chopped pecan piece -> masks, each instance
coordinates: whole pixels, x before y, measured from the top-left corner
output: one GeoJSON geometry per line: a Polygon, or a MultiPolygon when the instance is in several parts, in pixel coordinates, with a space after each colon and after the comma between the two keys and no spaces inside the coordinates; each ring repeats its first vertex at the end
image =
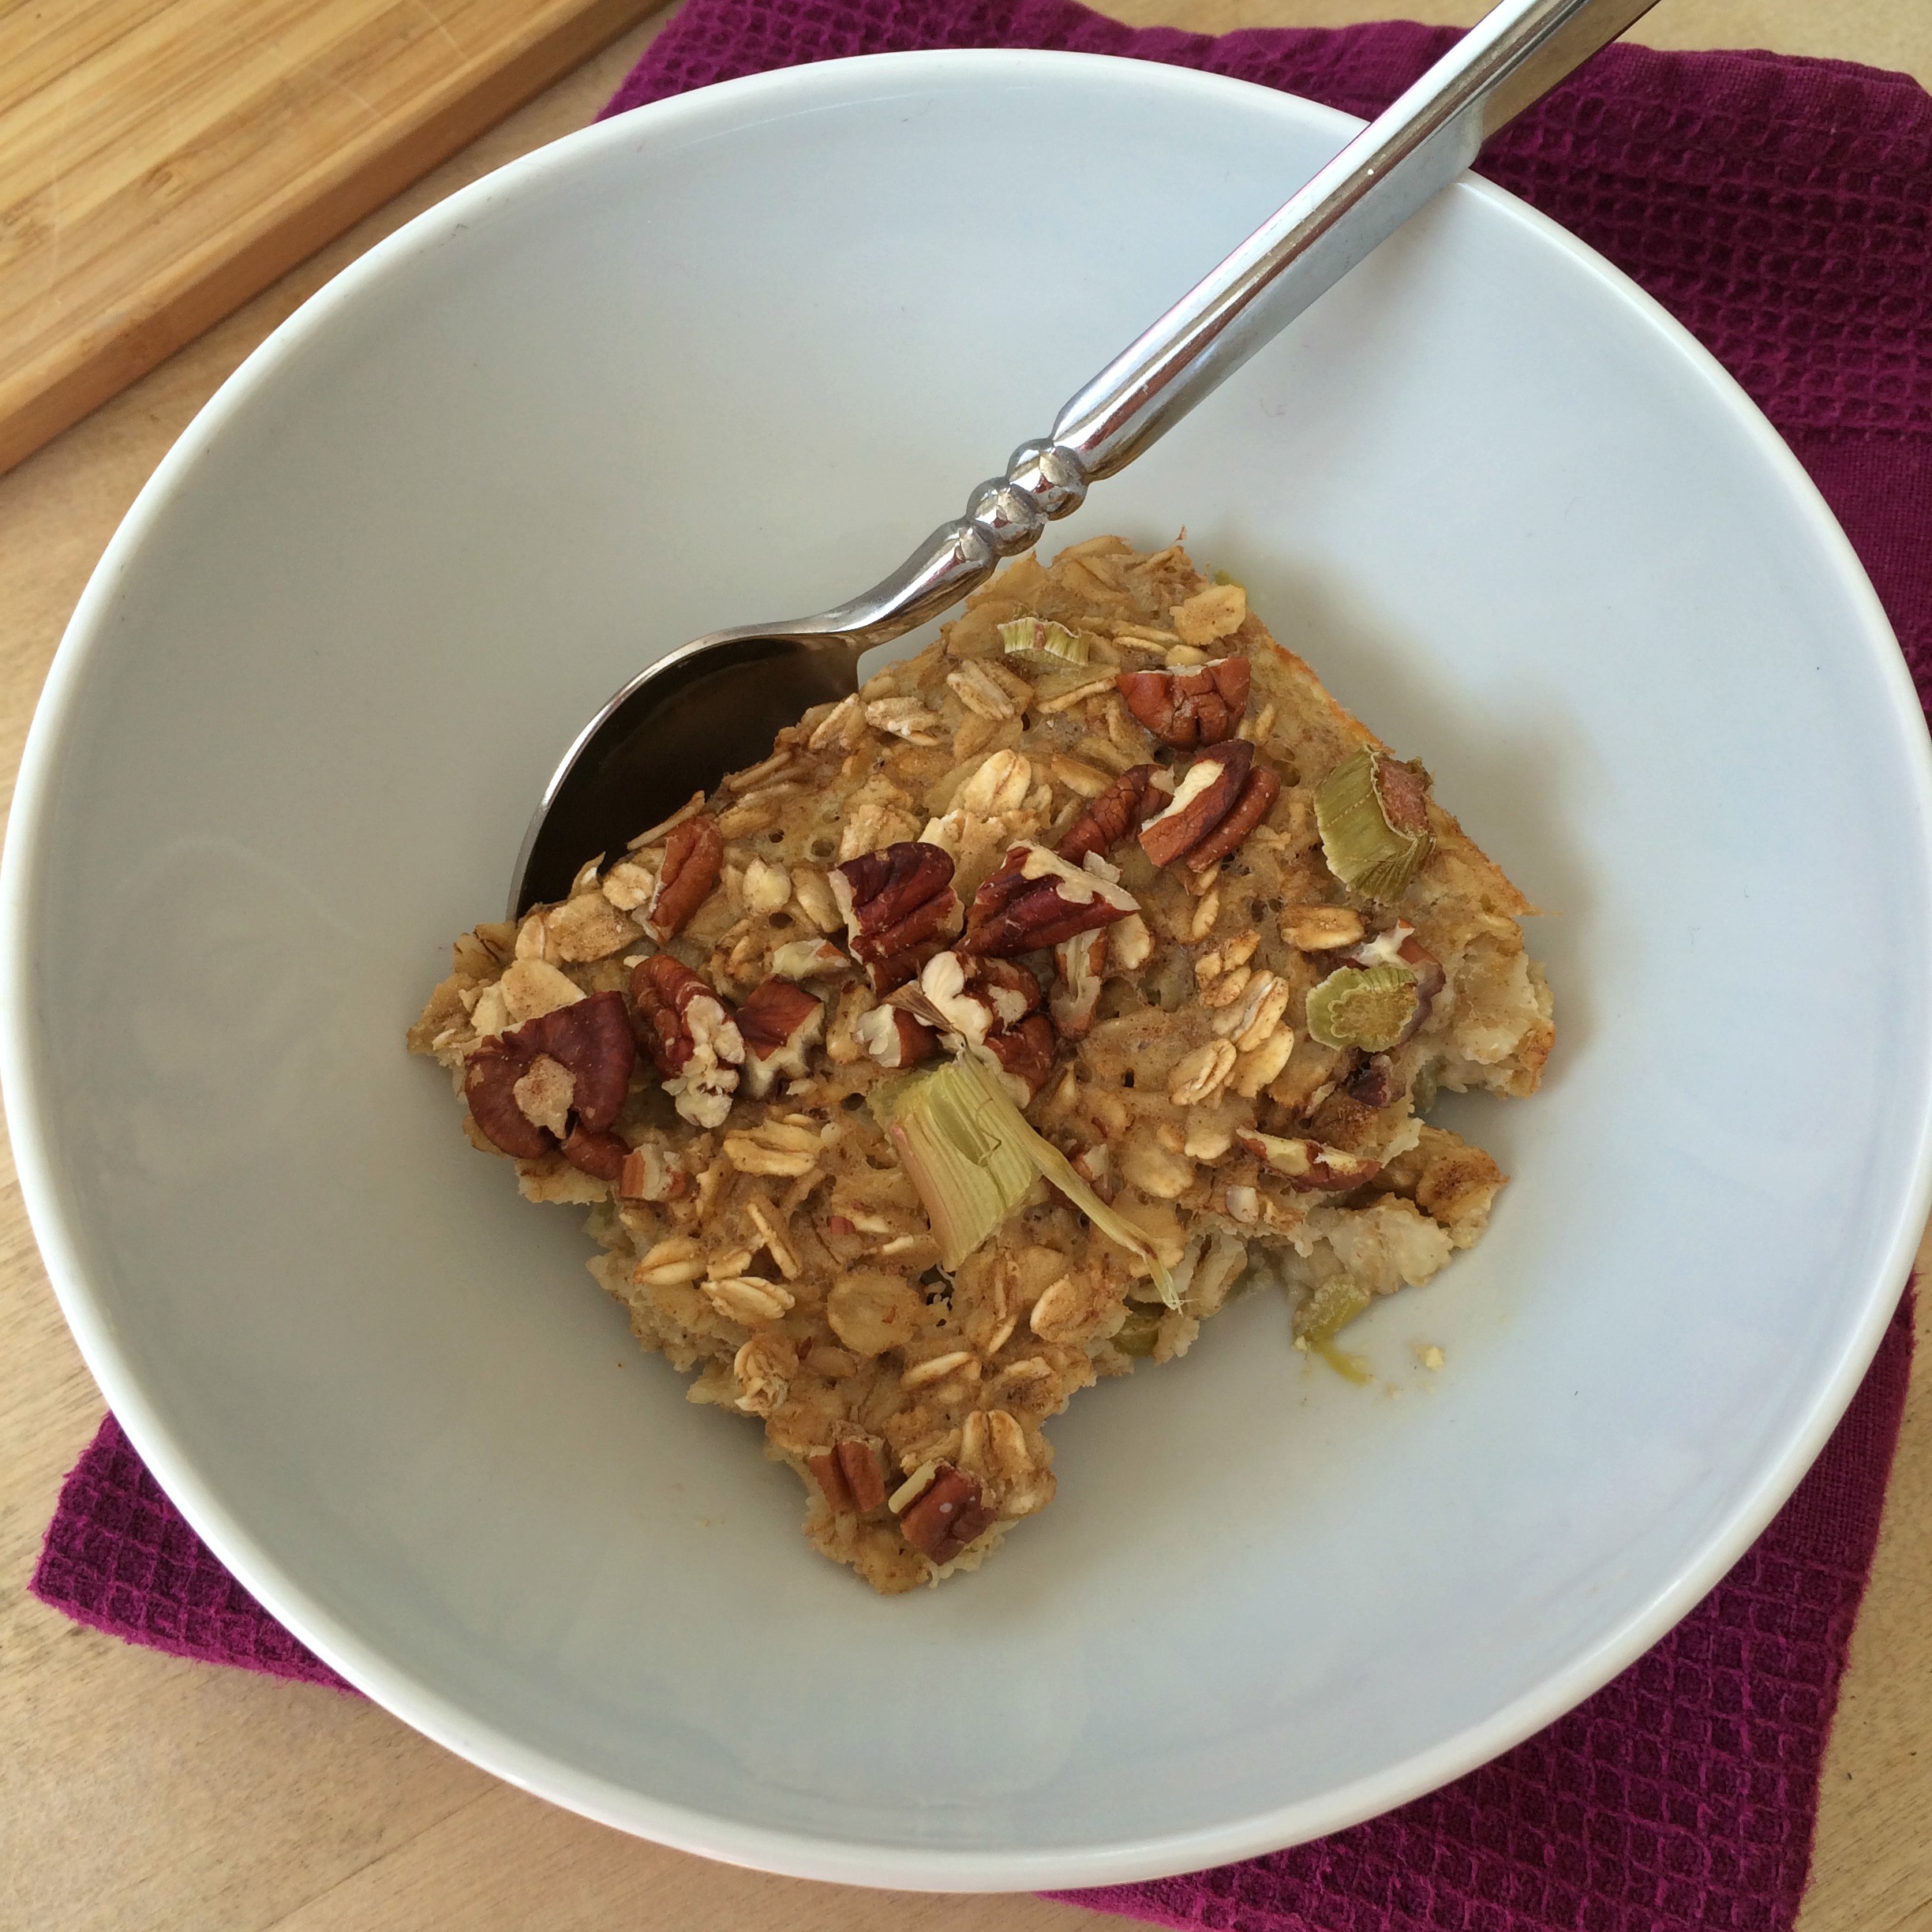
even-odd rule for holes
{"type": "MultiPolygon", "coordinates": [[[[1038,980],[1024,968],[1005,958],[985,958],[946,951],[928,960],[918,982],[896,991],[885,1010],[914,1020],[927,1042],[937,1033],[949,1048],[965,1047],[983,1052],[996,1061],[1020,1106],[1028,1103],[1051,1071],[1054,1048],[1054,1029],[1040,1009],[1043,998],[1038,980]]],[[[893,1049],[883,1023],[868,1013],[859,1024],[862,1041],[874,1029],[886,1054],[893,1049]]],[[[909,1064],[872,1053],[882,1065],[909,1064]]]]}
{"type": "Polygon", "coordinates": [[[871,1439],[845,1438],[835,1445],[834,1454],[859,1514],[869,1514],[885,1507],[886,1492],[879,1458],[878,1445],[871,1439]]]}
{"type": "Polygon", "coordinates": [[[823,1002],[786,979],[775,976],[764,980],[739,1005],[735,1020],[746,1050],[743,1068],[747,1091],[756,1098],[768,1094],[779,1077],[800,1077],[807,1072],[809,1050],[823,1037],[825,1017],[823,1002]]]}
{"type": "Polygon", "coordinates": [[[979,1481],[947,1463],[940,1463],[932,1481],[900,1515],[900,1527],[908,1542],[938,1566],[950,1562],[994,1521],[994,1513],[982,1503],[979,1481]]]}
{"type": "Polygon", "coordinates": [[[897,991],[891,1002],[945,1034],[975,1048],[983,1045],[991,1032],[1017,1024],[1043,1004],[1039,983],[1027,969],[1003,959],[981,959],[947,950],[934,956],[925,966],[916,984],[897,991]]]}
{"type": "Polygon", "coordinates": [[[1190,871],[1200,871],[1234,852],[1267,814],[1282,789],[1279,774],[1267,766],[1252,769],[1233,807],[1201,843],[1189,852],[1185,862],[1190,871]]]}
{"type": "Polygon", "coordinates": [[[1054,1025],[1063,1039],[1078,1041],[1089,1033],[1104,978],[1109,940],[1105,930],[1077,934],[1060,943],[1055,950],[1057,978],[1049,1005],[1054,1025]]]}
{"type": "Polygon", "coordinates": [[[1249,658],[1237,654],[1187,672],[1125,672],[1117,676],[1116,683],[1129,710],[1142,724],[1166,744],[1185,750],[1223,742],[1234,737],[1248,702],[1252,671],[1249,658]]]}
{"type": "Polygon", "coordinates": [[[1057,945],[1079,933],[1095,930],[1139,912],[1138,901],[1122,887],[1035,844],[1024,843],[1011,847],[1001,867],[980,886],[968,911],[960,950],[976,955],[1009,957],[1057,945]]]}
{"type": "Polygon", "coordinates": [[[1073,1158],[1072,1163],[1076,1173],[1092,1187],[1103,1200],[1111,1201],[1115,1190],[1115,1181],[1112,1171],[1110,1151],[1104,1141],[1088,1148],[1073,1158]]]}
{"type": "Polygon", "coordinates": [[[990,1032],[984,1041],[985,1049],[994,1057],[1013,1092],[1016,1103],[1024,1107],[1035,1096],[1051,1073],[1054,1056],[1054,1037],[1051,1024],[1045,1013],[1034,1013],[1017,1025],[990,1032]]]}
{"type": "Polygon", "coordinates": [[[658,954],[641,963],[633,972],[631,989],[646,1048],[665,1078],[665,1090],[673,1096],[680,1115],[698,1127],[721,1126],[728,1113],[744,1054],[743,1040],[724,1002],[700,976],[668,954],[658,954]]]}
{"type": "Polygon", "coordinates": [[[942,848],[921,841],[908,840],[841,863],[828,877],[832,893],[846,921],[852,956],[866,966],[875,990],[889,990],[908,979],[944,938],[957,915],[957,897],[952,887],[953,859],[942,848]]]}
{"type": "Polygon", "coordinates": [[[856,1514],[856,1503],[833,1449],[828,1448],[808,1452],[806,1462],[828,1505],[835,1515],[856,1514]]]}
{"type": "Polygon", "coordinates": [[[677,1198],[689,1191],[690,1177],[682,1168],[673,1166],[661,1147],[646,1144],[629,1151],[620,1174],[617,1192],[622,1198],[660,1202],[677,1198]]]}
{"type": "Polygon", "coordinates": [[[872,1008],[859,1017],[855,1027],[856,1035],[868,1055],[882,1067],[895,1072],[918,1064],[938,1050],[938,1036],[931,1027],[902,1007],[889,1005],[872,1008]]]}
{"type": "Polygon", "coordinates": [[[661,945],[682,929],[717,886],[722,865],[723,838],[716,820],[702,813],[677,823],[669,834],[652,898],[641,919],[646,930],[661,945]]]}
{"type": "Polygon", "coordinates": [[[1170,804],[1142,825],[1139,837],[1143,850],[1155,865],[1166,866],[1193,853],[1234,809],[1247,783],[1252,764],[1253,746],[1245,739],[1234,739],[1196,758],[1182,777],[1170,804]]]}
{"type": "Polygon", "coordinates": [[[1234,1137],[1243,1150],[1301,1191],[1346,1191],[1361,1185],[1380,1172],[1381,1163],[1367,1156],[1354,1154],[1312,1139],[1279,1137],[1243,1129],[1234,1137]]]}
{"type": "Polygon", "coordinates": [[[853,963],[845,953],[823,937],[787,942],[774,949],[771,969],[777,977],[796,982],[837,974],[848,968],[853,963]]]}
{"type": "Polygon", "coordinates": [[[633,971],[630,988],[636,1009],[635,1032],[639,1043],[647,1050],[661,1073],[668,1077],[681,1073],[693,1046],[682,1017],[682,1006],[695,997],[712,992],[702,977],[669,954],[661,954],[641,962],[633,971]]]}

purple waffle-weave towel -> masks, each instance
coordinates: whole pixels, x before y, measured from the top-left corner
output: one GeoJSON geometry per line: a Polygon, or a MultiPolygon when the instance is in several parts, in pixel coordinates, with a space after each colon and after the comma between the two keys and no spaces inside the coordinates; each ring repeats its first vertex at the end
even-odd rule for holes
{"type": "MultiPolygon", "coordinates": [[[[1166,1924],[1265,1932],[1668,1932],[1680,1927],[1782,1932],[1792,1923],[1808,1866],[1821,1758],[1859,1601],[1868,1574],[1911,1363],[1911,1296],[1905,1297],[1858,1395],[1817,1462],[1769,1530],[1710,1597],[1638,1664],[1548,1730],[1439,1792],[1331,1838],[1214,1872],[1064,1896],[1166,1924]]],[[[78,1620],[136,1642],[194,1658],[338,1686],[342,1680],[255,1603],[174,1509],[110,1414],[65,1485],[32,1587],[43,1600],[78,1620]]]]}
{"type": "MultiPolygon", "coordinates": [[[[1910,1365],[1909,1304],[1893,1322],[1863,1390],[1813,1471],[1763,1537],[1709,1599],[1644,1660],[1549,1731],[1433,1796],[1318,1844],[1205,1874],[1079,1896],[1085,1902],[1167,1923],[1263,1932],[1658,1932],[1690,1926],[1773,1932],[1791,1925],[1805,1878],[1824,1738],[1872,1551],[1910,1365]]],[[[1678,56],[1615,48],[1494,145],[1484,170],[1551,214],[1633,274],[1719,354],[1792,444],[1844,523],[1898,629],[1923,697],[1932,698],[1932,102],[1909,80],[1843,66],[1750,54],[1678,56]]],[[[608,113],[745,72],[867,51],[938,46],[1036,45],[1165,59],[1282,87],[1366,115],[1412,80],[1454,36],[1410,24],[1204,36],[1128,28],[1062,0],[691,0],[620,89],[608,113]]],[[[179,1653],[332,1683],[333,1676],[247,1597],[169,1506],[110,1417],[65,1488],[33,1587],[45,1600],[87,1623],[179,1653]]]]}

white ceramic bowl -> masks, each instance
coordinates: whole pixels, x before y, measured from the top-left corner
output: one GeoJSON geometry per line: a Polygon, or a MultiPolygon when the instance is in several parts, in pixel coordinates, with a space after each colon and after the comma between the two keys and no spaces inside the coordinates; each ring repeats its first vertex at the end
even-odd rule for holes
{"type": "Polygon", "coordinates": [[[935,1594],[881,1601],[803,1548],[796,1484],[732,1417],[694,1407],[587,1279],[574,1215],[533,1211],[461,1138],[447,1084],[400,1042],[456,930],[496,912],[530,802],[572,731],[650,653],[717,625],[818,608],[868,582],[1342,140],[1343,117],[1252,87],[1147,64],[960,52],[832,64],[732,84],[589,129],[473,186],[376,249],[276,332],[201,414],[131,511],[76,614],[33,731],[7,853],[5,1080],[22,1177],[47,1263],[91,1367],[160,1481],[245,1584],[332,1664],[408,1721],[503,1777],[622,1827],[725,1858],[820,1877],[931,1887],[1071,1886],[1200,1867],[1337,1828],[1443,1781],[1556,1717],[1654,1641],[1738,1556],[1818,1450],[1875,1346],[1926,1205],[1930,790],[1919,711],[1866,580],[1799,469],[1725,376],[1629,283],[1503,193],[1459,185],[1062,530],[1189,539],[1396,744],[1552,917],[1534,932],[1559,994],[1559,1049],[1537,1100],[1456,1106],[1516,1175],[1485,1245],[1357,1331],[1383,1380],[1363,1393],[1291,1352],[1279,1301],[1252,1296],[1211,1327],[1186,1365],[1089,1394],[1058,1426],[1060,1501],[983,1573],[935,1594]]]}

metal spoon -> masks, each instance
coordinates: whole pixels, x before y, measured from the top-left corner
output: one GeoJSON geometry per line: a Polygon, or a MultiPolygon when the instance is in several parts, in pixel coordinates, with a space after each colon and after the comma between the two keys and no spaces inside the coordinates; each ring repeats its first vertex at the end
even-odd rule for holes
{"type": "Polygon", "coordinates": [[[775,732],[811,706],[856,690],[859,656],[944,611],[1037,541],[1046,523],[1079,507],[1091,483],[1120,470],[1473,162],[1485,140],[1646,12],[1655,0],[1504,0],[1255,232],[1065,404],[1047,438],[1020,444],[1005,473],[973,490],[964,517],[936,530],[896,572],[852,601],[814,616],[708,634],[662,657],[618,693],[571,746],[541,798],[513,875],[511,916],[564,895],[586,858],[613,848],[722,776],[767,755],[775,732]]]}

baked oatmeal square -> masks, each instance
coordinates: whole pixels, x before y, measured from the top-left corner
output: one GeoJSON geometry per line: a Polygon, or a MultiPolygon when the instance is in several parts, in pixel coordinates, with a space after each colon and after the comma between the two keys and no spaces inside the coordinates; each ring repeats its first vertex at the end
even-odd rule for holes
{"type": "Polygon", "coordinates": [[[1267,634],[1237,582],[1204,578],[1178,544],[1148,555],[1108,536],[1010,565],[923,651],[779,733],[771,755],[580,871],[565,900],[464,935],[409,1040],[452,1073],[472,1143],[512,1163],[526,1198],[587,1208],[593,1275],[627,1308],[638,1339],[693,1377],[689,1397],[752,1417],[805,1486],[807,1539],[889,1593],[974,1567],[1055,1492],[1047,1423],[1098,1378],[1176,1360],[1236,1291],[1271,1279],[1291,1297],[1296,1344],[1319,1351],[1376,1298],[1424,1282],[1481,1236],[1504,1177],[1488,1155],[1426,1118],[1441,1091],[1533,1093],[1553,1040],[1550,997],[1519,923],[1533,909],[1433,798],[1427,773],[1397,758],[1267,634]]]}

